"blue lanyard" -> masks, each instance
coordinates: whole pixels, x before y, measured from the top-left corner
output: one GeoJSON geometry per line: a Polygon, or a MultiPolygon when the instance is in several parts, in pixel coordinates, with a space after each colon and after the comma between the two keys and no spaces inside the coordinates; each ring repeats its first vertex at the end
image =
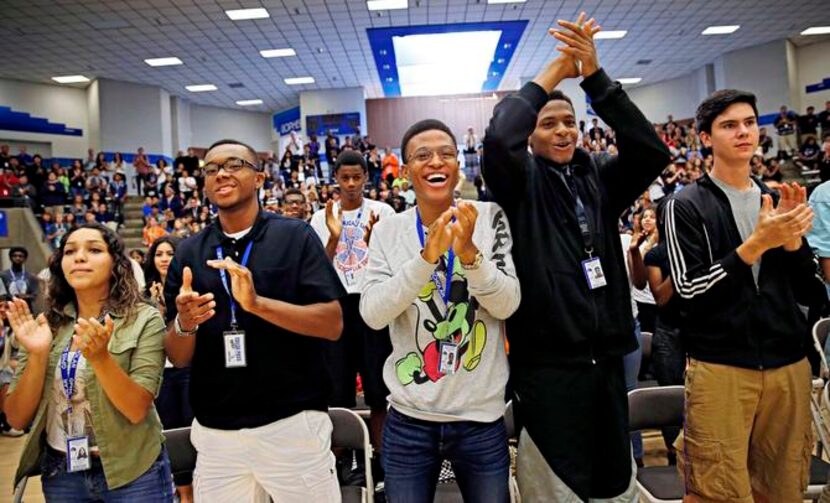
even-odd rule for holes
{"type": "MultiPolygon", "coordinates": [[[[445,306],[449,307],[449,302],[450,286],[452,279],[454,268],[454,261],[455,257],[453,248],[451,246],[448,252],[448,258],[446,276],[446,283],[445,287],[442,287],[437,271],[433,271],[431,278],[443,299],[445,306]]],[[[419,210],[416,207],[416,227],[422,249],[425,245],[425,238],[423,230],[423,225],[419,210]]]]}
{"type": "MultiPolygon", "coordinates": [[[[238,325],[236,314],[237,307],[228,280],[226,271],[223,269],[219,269],[219,271],[223,286],[230,300],[231,316],[231,325],[232,329],[236,330],[238,325]]],[[[253,241],[250,241],[247,246],[240,264],[244,267],[247,265],[253,245],[253,241]]],[[[216,248],[216,255],[219,261],[224,259],[221,245],[216,248]]]]}
{"type": "Polygon", "coordinates": [[[75,390],[76,374],[81,355],[81,351],[74,352],[72,359],[69,361],[69,355],[72,339],[62,352],[59,364],[60,368],[63,387],[67,397],[69,404],[67,411],[70,415],[72,411],[71,400],[75,390]]]}
{"type": "MultiPolygon", "coordinates": [[[[341,235],[340,239],[346,243],[347,249],[349,254],[350,254],[356,240],[353,233],[351,239],[347,237],[346,233],[341,231],[341,235]]],[[[350,221],[348,226],[360,229],[362,216],[365,206],[365,198],[358,212],[353,225],[350,221]]],[[[343,222],[344,227],[346,226],[346,222],[344,219],[343,222]]],[[[343,210],[341,205],[340,210],[342,215],[343,210]]]]}

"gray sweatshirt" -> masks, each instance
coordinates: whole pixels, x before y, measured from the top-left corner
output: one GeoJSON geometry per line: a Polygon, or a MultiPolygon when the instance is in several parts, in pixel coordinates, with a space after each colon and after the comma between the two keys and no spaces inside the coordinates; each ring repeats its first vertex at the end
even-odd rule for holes
{"type": "Polygon", "coordinates": [[[502,209],[495,203],[474,202],[479,213],[472,241],[485,257],[478,270],[464,270],[456,257],[450,291],[449,314],[441,293],[446,285],[446,267],[444,258],[437,266],[425,261],[420,254],[422,247],[417,233],[415,208],[381,220],[374,229],[369,248],[369,264],[363,280],[360,313],[367,324],[376,330],[389,325],[393,351],[384,366],[384,380],[390,391],[389,401],[399,412],[422,420],[445,422],[463,420],[492,423],[503,415],[505,386],[508,378],[508,366],[505,350],[504,320],[518,308],[521,298],[520,288],[511,254],[512,240],[507,219],[502,209]],[[454,373],[444,373],[438,369],[442,357],[441,342],[454,341],[458,350],[454,373]],[[433,278],[434,271],[441,287],[436,287],[433,278]]]}

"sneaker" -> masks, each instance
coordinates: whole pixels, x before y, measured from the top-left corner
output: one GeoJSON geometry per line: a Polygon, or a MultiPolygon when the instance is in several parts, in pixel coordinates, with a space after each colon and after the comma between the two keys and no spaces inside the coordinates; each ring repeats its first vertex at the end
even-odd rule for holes
{"type": "Polygon", "coordinates": [[[26,433],[23,431],[12,428],[8,428],[10,429],[0,431],[0,435],[8,437],[19,437],[24,435],[26,433]]]}

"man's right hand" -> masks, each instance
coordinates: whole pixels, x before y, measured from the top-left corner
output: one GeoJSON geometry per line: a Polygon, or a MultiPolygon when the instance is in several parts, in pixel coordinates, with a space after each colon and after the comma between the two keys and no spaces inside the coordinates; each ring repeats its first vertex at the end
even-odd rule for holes
{"type": "Polygon", "coordinates": [[[445,254],[453,244],[454,239],[450,223],[453,217],[453,211],[452,206],[441,215],[429,226],[428,233],[422,254],[423,258],[428,262],[433,264],[437,264],[441,256],[445,254]]]}
{"type": "Polygon", "coordinates": [[[342,210],[339,217],[334,215],[334,207],[335,201],[331,199],[326,203],[325,212],[326,225],[330,233],[330,238],[336,242],[339,241],[342,231],[342,210]]]}
{"type": "Polygon", "coordinates": [[[192,270],[188,267],[184,267],[182,278],[182,285],[176,299],[176,303],[179,321],[182,330],[188,332],[195,330],[197,326],[205,322],[214,316],[216,304],[212,293],[200,295],[192,290],[192,270]]]}
{"type": "Polygon", "coordinates": [[[39,356],[48,356],[52,341],[53,335],[44,315],[40,314],[37,318],[34,318],[25,300],[18,298],[14,298],[8,305],[7,316],[11,327],[17,341],[30,355],[39,356]]]}

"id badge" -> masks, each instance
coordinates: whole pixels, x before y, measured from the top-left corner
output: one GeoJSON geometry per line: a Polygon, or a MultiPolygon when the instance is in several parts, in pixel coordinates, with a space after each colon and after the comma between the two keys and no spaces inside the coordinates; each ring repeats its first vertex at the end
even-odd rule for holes
{"type": "Polygon", "coordinates": [[[346,286],[354,286],[355,284],[355,279],[354,272],[350,270],[346,270],[348,271],[344,271],[344,276],[346,284],[346,286]]]}
{"type": "Polygon", "coordinates": [[[231,330],[224,332],[225,360],[225,364],[226,368],[246,367],[247,363],[246,359],[245,336],[245,332],[240,330],[231,330]]]}
{"type": "Polygon", "coordinates": [[[75,472],[87,470],[91,467],[90,457],[89,440],[88,436],[79,436],[75,437],[67,438],[67,447],[66,451],[67,457],[67,472],[75,472]]]}
{"type": "Polygon", "coordinates": [[[455,374],[458,355],[458,345],[450,342],[441,342],[439,345],[440,352],[439,371],[440,372],[446,375],[451,375],[455,374]]]}
{"type": "Polygon", "coordinates": [[[601,262],[599,257],[594,257],[586,260],[582,261],[582,265],[584,273],[590,289],[593,290],[607,285],[607,281],[602,268],[601,262]]]}

